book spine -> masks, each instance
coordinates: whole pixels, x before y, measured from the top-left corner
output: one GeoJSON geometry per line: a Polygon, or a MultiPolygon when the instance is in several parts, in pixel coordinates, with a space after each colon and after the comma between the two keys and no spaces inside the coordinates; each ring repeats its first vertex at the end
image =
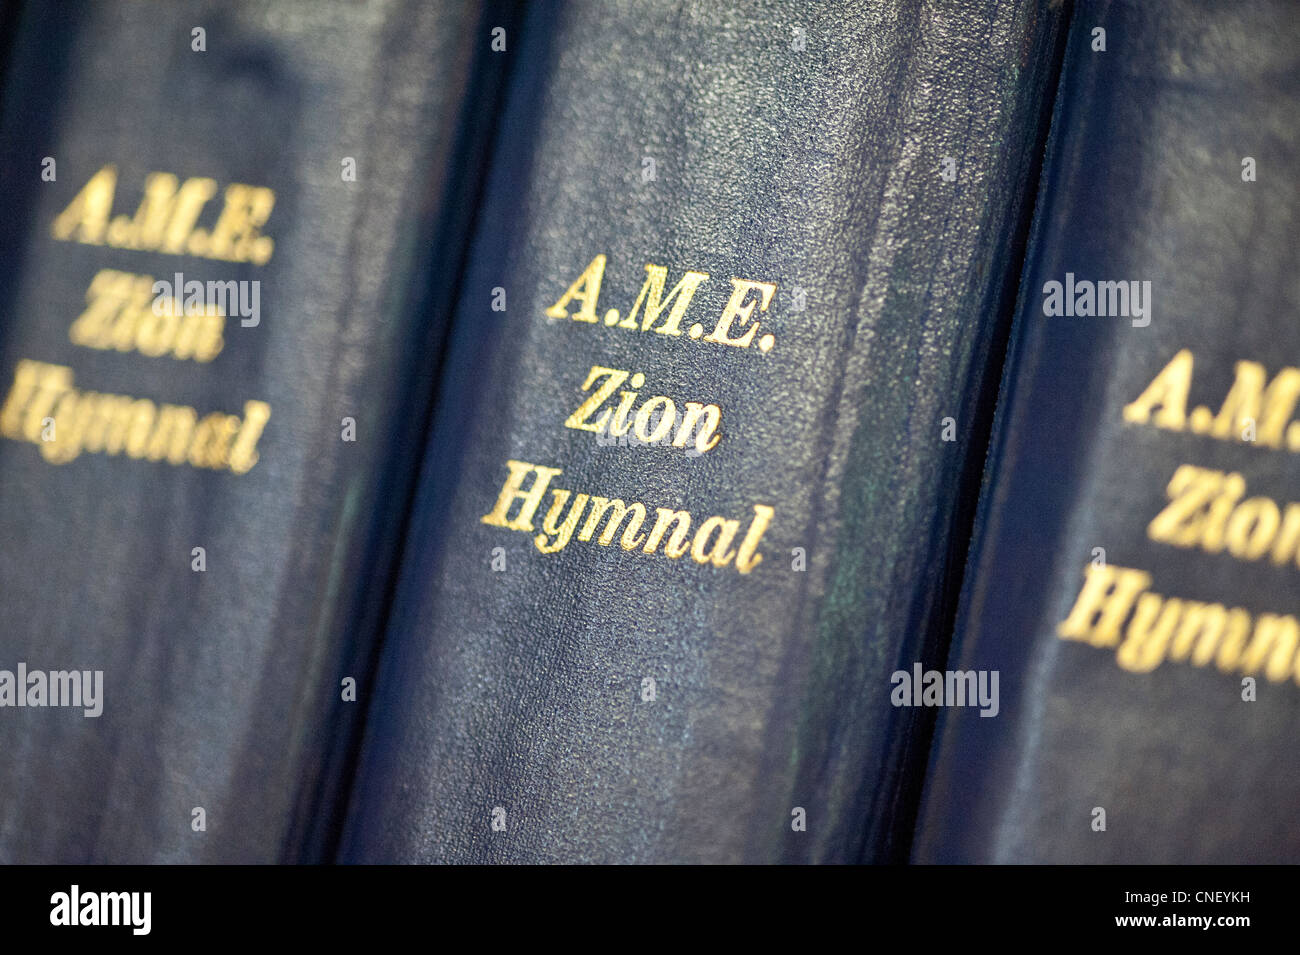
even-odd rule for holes
{"type": "Polygon", "coordinates": [[[890,706],[890,672],[935,655],[958,569],[951,559],[966,497],[960,489],[985,440],[986,369],[1007,329],[1057,43],[1060,13],[1048,4],[699,4],[678,8],[629,0],[610,4],[532,5],[519,42],[479,225],[457,312],[340,855],[346,861],[701,862],[897,859],[924,713],[890,706]]]}
{"type": "Polygon", "coordinates": [[[1290,319],[1300,304],[1293,238],[1299,219],[1300,16],[1290,3],[1254,2],[1226,5],[1183,0],[1167,4],[1087,3],[1075,13],[968,576],[948,667],[958,674],[998,674],[1001,691],[996,719],[956,707],[942,711],[913,857],[921,862],[1174,863],[1285,862],[1300,857],[1300,828],[1288,812],[1299,793],[1289,756],[1300,703],[1296,607],[1297,464],[1300,333],[1290,319]]]}
{"type": "Polygon", "coordinates": [[[465,134],[461,111],[482,26],[477,4],[286,2],[28,5],[19,16],[0,118],[4,234],[0,273],[0,597],[7,623],[0,641],[0,746],[16,764],[0,777],[0,860],[8,862],[269,862],[319,854],[305,811],[330,809],[332,751],[359,707],[377,630],[373,592],[384,590],[407,494],[401,456],[428,409],[430,368],[445,314],[430,265],[455,238],[438,230],[460,220],[445,190],[465,134]]]}

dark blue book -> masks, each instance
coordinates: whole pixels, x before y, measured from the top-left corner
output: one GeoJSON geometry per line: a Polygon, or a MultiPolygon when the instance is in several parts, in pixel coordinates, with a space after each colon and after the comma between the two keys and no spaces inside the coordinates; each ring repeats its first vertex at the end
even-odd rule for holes
{"type": "Polygon", "coordinates": [[[948,668],[955,673],[1000,674],[1000,707],[994,719],[968,709],[944,709],[913,856],[922,862],[1187,863],[1294,862],[1300,855],[1294,737],[1300,718],[1300,630],[1296,602],[1300,540],[1300,367],[1300,271],[1295,238],[1300,218],[1300,11],[1291,2],[1081,4],[1074,15],[973,548],[948,668]]]}
{"type": "Polygon", "coordinates": [[[951,614],[1025,237],[1062,30],[1054,3],[671,4],[624,2],[532,5],[511,56],[513,69],[469,264],[464,277],[339,857],[350,862],[585,862],[877,861],[904,857],[931,712],[891,706],[891,673],[938,662],[951,614]]]}
{"type": "Polygon", "coordinates": [[[294,2],[30,3],[19,14],[9,53],[0,114],[0,239],[0,752],[0,862],[259,862],[318,855],[328,836],[354,715],[364,703],[370,663],[407,498],[416,435],[423,433],[460,234],[471,215],[495,65],[488,20],[474,3],[294,2]]]}

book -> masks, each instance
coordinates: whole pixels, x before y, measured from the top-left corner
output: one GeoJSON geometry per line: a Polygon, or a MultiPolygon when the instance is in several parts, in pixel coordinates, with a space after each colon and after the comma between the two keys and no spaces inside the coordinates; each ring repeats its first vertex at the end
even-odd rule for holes
{"type": "Polygon", "coordinates": [[[1300,714],[1296,594],[1300,425],[1293,421],[1300,385],[1295,254],[1300,162],[1300,17],[1293,5],[1259,0],[1231,5],[1181,0],[1165,4],[1103,3],[1079,7],[1071,28],[980,513],[950,659],[950,673],[1000,673],[1000,711],[994,720],[962,708],[942,712],[913,857],[918,862],[1093,863],[1261,863],[1294,861],[1300,846],[1290,739],[1300,714]]]}
{"type": "Polygon", "coordinates": [[[511,53],[511,75],[444,367],[340,847],[342,862],[647,862],[888,861],[905,857],[929,726],[927,710],[891,706],[891,672],[939,662],[951,614],[1013,301],[1063,31],[1052,3],[669,5],[623,0],[599,4],[532,4],[511,53]]]}
{"type": "Polygon", "coordinates": [[[0,862],[272,862],[317,854],[339,784],[333,764],[362,704],[414,468],[406,463],[424,429],[455,264],[469,220],[491,99],[476,99],[498,69],[478,4],[270,2],[28,5],[18,14],[3,91],[4,253],[0,258],[0,588],[6,621],[0,651],[0,745],[11,765],[0,777],[0,862]]]}

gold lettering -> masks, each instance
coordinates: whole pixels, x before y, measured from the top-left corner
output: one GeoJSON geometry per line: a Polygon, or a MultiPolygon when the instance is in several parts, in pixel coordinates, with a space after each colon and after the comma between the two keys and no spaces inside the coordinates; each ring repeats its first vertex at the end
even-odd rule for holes
{"type": "Polygon", "coordinates": [[[113,322],[129,298],[134,280],[130,274],[108,269],[101,269],[93,277],[86,293],[87,308],[82,312],[69,328],[69,338],[74,344],[95,348],[104,348],[111,342],[113,322]]]}
{"type": "Polygon", "coordinates": [[[1191,350],[1183,349],[1177,353],[1136,400],[1124,407],[1122,414],[1125,421],[1132,424],[1145,424],[1150,419],[1152,410],[1156,408],[1160,409],[1153,422],[1154,426],[1169,430],[1179,431],[1184,428],[1186,402],[1191,382],[1194,359],[1191,350]]]}
{"type": "Polygon", "coordinates": [[[676,420],[676,411],[674,401],[664,396],[657,396],[643,404],[636,414],[634,421],[634,435],[640,440],[646,443],[655,443],[665,438],[671,432],[676,420]],[[652,431],[648,429],[656,406],[662,406],[663,410],[652,431]]]}
{"type": "Polygon", "coordinates": [[[561,469],[538,466],[510,459],[507,464],[510,473],[492,511],[480,519],[482,523],[514,530],[533,531],[532,520],[550,481],[561,473],[561,469]],[[516,498],[521,502],[521,509],[514,519],[507,520],[508,513],[516,498]],[[536,476],[528,492],[521,490],[524,481],[531,472],[536,472],[536,476]]]}
{"type": "Polygon", "coordinates": [[[602,518],[606,512],[611,513],[597,543],[607,546],[612,543],[619,526],[625,517],[631,516],[620,542],[623,549],[632,550],[639,546],[645,535],[637,535],[646,515],[645,506],[637,502],[627,506],[621,499],[608,499],[594,495],[591,499],[591,507],[587,520],[578,536],[579,541],[590,541],[602,518]]]}
{"type": "MultiPolygon", "coordinates": [[[[1172,641],[1169,658],[1177,663],[1186,660],[1190,654],[1194,666],[1206,666],[1215,656],[1216,650],[1220,650],[1220,642],[1230,622],[1230,614],[1222,604],[1209,604],[1193,601],[1179,602],[1183,608],[1178,629],[1172,641]]],[[[1244,614],[1238,608],[1231,612],[1235,615],[1244,614]]]]}
{"type": "Polygon", "coordinates": [[[215,307],[207,306],[182,312],[178,299],[166,299],[154,310],[153,277],[103,269],[93,277],[86,295],[88,306],[73,323],[69,330],[69,338],[74,344],[97,349],[136,350],[149,357],[159,357],[169,352],[178,359],[192,358],[201,363],[211,361],[222,349],[225,316],[215,307]]]}
{"type": "Polygon", "coordinates": [[[664,554],[673,559],[678,559],[690,550],[690,543],[687,539],[691,522],[691,516],[687,511],[681,510],[676,511],[661,507],[656,510],[657,518],[644,546],[644,552],[650,554],[654,552],[671,525],[673,532],[664,548],[664,554]]]}
{"type": "Polygon", "coordinates": [[[1057,628],[1063,639],[1081,639],[1100,647],[1116,646],[1118,632],[1137,596],[1136,606],[1115,656],[1119,667],[1132,672],[1148,673],[1166,660],[1176,662],[1189,661],[1193,667],[1207,667],[1212,661],[1221,672],[1263,673],[1270,681],[1280,682],[1292,676],[1300,684],[1300,623],[1294,615],[1262,614],[1254,618],[1240,606],[1228,610],[1223,604],[1186,601],[1144,591],[1152,579],[1145,572],[1107,566],[1090,566],[1086,572],[1086,581],[1069,618],[1057,628]]]}
{"type": "Polygon", "coordinates": [[[53,464],[63,464],[74,460],[81,452],[79,420],[82,416],[79,412],[90,403],[81,401],[82,396],[74,390],[62,392],[51,411],[51,416],[55,423],[52,435],[42,434],[37,444],[39,452],[46,461],[53,464]]]}
{"type": "Polygon", "coordinates": [[[182,255],[186,250],[185,244],[206,204],[216,193],[216,181],[206,178],[189,178],[182,185],[174,174],[155,171],[146,177],[143,198],[133,218],[122,215],[113,219],[108,231],[108,244],[115,247],[182,255]]]}
{"type": "Polygon", "coordinates": [[[738,320],[743,323],[749,323],[756,303],[761,313],[766,311],[777,288],[775,284],[732,278],[733,292],[714,330],[706,336],[703,340],[735,347],[748,348],[756,333],[760,323],[756,320],[750,323],[747,331],[739,337],[731,337],[731,326],[738,320]],[[745,303],[746,296],[753,291],[758,291],[761,295],[757,302],[752,301],[745,303]]]}
{"type": "Polygon", "coordinates": [[[542,524],[542,532],[534,538],[535,546],[543,553],[553,553],[562,550],[570,540],[589,498],[587,494],[578,494],[562,524],[557,524],[560,512],[570,496],[570,490],[552,490],[554,501],[542,524]],[[555,540],[547,541],[547,535],[551,535],[555,540]]]}
{"type": "Polygon", "coordinates": [[[1244,560],[1253,560],[1259,558],[1269,549],[1280,522],[1279,510],[1273,501],[1265,497],[1254,497],[1243,502],[1235,508],[1227,525],[1226,538],[1228,552],[1234,557],[1244,560]]]}
{"type": "Polygon", "coordinates": [[[274,206],[275,194],[270,188],[234,183],[226,186],[223,207],[210,234],[196,226],[205,208],[218,191],[215,179],[194,176],[183,181],[169,172],[151,172],[146,176],[141,200],[133,215],[117,215],[110,219],[117,181],[117,169],[111,164],[100,169],[52,223],[52,234],[56,239],[142,251],[179,255],[188,254],[226,261],[265,264],[271,257],[275,241],[260,234],[274,206]]]}
{"type": "Polygon", "coordinates": [[[262,265],[269,261],[273,252],[274,240],[260,234],[260,228],[266,223],[274,206],[275,196],[271,189],[235,183],[225,188],[223,209],[209,237],[199,230],[190,235],[188,246],[190,253],[224,261],[245,262],[262,265]]]}
{"type": "Polygon", "coordinates": [[[1058,635],[1066,639],[1085,640],[1097,647],[1117,646],[1120,641],[1120,629],[1138,597],[1152,582],[1151,575],[1142,571],[1125,569],[1111,565],[1089,565],[1085,572],[1085,582],[1070,614],[1057,628],[1058,635]]]}
{"type": "Polygon", "coordinates": [[[1183,464],[1176,470],[1167,487],[1167,494],[1171,501],[1148,525],[1148,536],[1153,540],[1181,547],[1200,547],[1215,554],[1223,549],[1225,525],[1236,503],[1245,493],[1245,482],[1241,475],[1234,472],[1230,474],[1183,464]]]}
{"type": "Polygon", "coordinates": [[[569,303],[577,299],[581,304],[580,309],[571,315],[572,319],[593,323],[597,321],[596,311],[606,260],[605,254],[598,254],[586,269],[555,304],[546,310],[545,315],[557,319],[569,317],[568,308],[569,303]]]}
{"type": "MultiPolygon", "coordinates": [[[[1220,641],[1215,665],[1223,672],[1229,672],[1238,665],[1241,653],[1244,648],[1247,636],[1251,629],[1252,621],[1250,614],[1240,607],[1229,610],[1227,616],[1226,632],[1220,641]]],[[[1199,652],[1196,659],[1201,659],[1199,652]]]]}
{"type": "MultiPolygon", "coordinates": [[[[674,303],[663,325],[653,330],[661,334],[676,336],[681,334],[679,326],[698,287],[710,277],[707,273],[688,270],[665,298],[661,299],[668,272],[666,267],[646,264],[647,277],[632,308],[618,325],[622,328],[637,329],[635,318],[644,301],[644,312],[640,327],[641,331],[651,329],[668,302],[674,303]]],[[[617,319],[617,313],[613,311],[606,321],[613,325],[609,318],[617,319]]]]}
{"type": "Polygon", "coordinates": [[[256,401],[245,402],[245,418],[215,411],[200,421],[191,406],[157,405],[152,400],[75,390],[71,368],[24,360],[18,363],[13,387],[0,411],[0,435],[36,444],[43,458],[53,464],[66,464],[85,452],[114,456],[124,452],[129,458],[222,469],[228,466],[236,474],[246,473],[257,461],[255,446],[270,413],[269,405],[256,401]],[[45,419],[54,419],[52,434],[45,434],[45,419]]]}
{"type": "Polygon", "coordinates": [[[715,516],[707,519],[698,529],[695,535],[691,550],[692,559],[699,563],[711,563],[717,567],[727,566],[735,555],[735,551],[730,549],[731,542],[739,531],[739,522],[715,516]],[[718,539],[711,549],[709,546],[709,539],[715,530],[719,532],[718,539]]]}
{"type": "Polygon", "coordinates": [[[1126,630],[1124,640],[1117,652],[1117,662],[1122,668],[1135,672],[1148,672],[1156,668],[1164,659],[1182,610],[1182,602],[1176,599],[1165,600],[1160,595],[1148,592],[1142,594],[1138,600],[1132,620],[1126,630]]]}
{"type": "Polygon", "coordinates": [[[27,406],[22,434],[25,439],[34,443],[41,440],[44,418],[50,417],[61,397],[71,390],[74,378],[72,368],[36,362],[39,381],[39,387],[37,393],[27,406]]]}
{"type": "Polygon", "coordinates": [[[1300,504],[1288,503],[1283,511],[1280,530],[1275,536],[1270,560],[1278,566],[1294,559],[1300,565],[1300,504]]]}
{"type": "Polygon", "coordinates": [[[245,401],[244,406],[244,419],[233,439],[228,458],[229,469],[236,474],[246,474],[260,459],[255,447],[272,411],[268,403],[259,401],[245,401]]]}
{"type": "MultiPolygon", "coordinates": [[[[532,539],[538,550],[549,555],[565,548],[581,522],[576,540],[610,547],[617,537],[622,550],[653,554],[671,531],[663,553],[675,560],[689,552],[696,562],[722,568],[734,561],[740,573],[748,573],[763,560],[756,550],[774,512],[770,507],[754,505],[755,516],[738,550],[731,547],[740,529],[740,522],[718,516],[707,519],[699,528],[692,542],[688,540],[692,523],[690,512],[657,507],[655,524],[648,535],[643,533],[648,509],[646,504],[553,488],[552,503],[542,524],[542,531],[532,539]]],[[[532,521],[549,482],[562,471],[518,461],[507,461],[510,473],[491,513],[481,518],[482,523],[513,530],[533,531],[532,521]],[[508,517],[517,500],[521,505],[520,513],[512,520],[508,517]],[[529,489],[523,490],[530,474],[536,473],[529,489]]]]}
{"type": "Polygon", "coordinates": [[[80,442],[80,450],[92,453],[102,452],[112,456],[120,453],[125,447],[130,426],[133,401],[130,397],[110,394],[84,393],[79,396],[78,409],[81,413],[76,424],[76,432],[80,442]]]}
{"type": "Polygon", "coordinates": [[[1256,620],[1251,641],[1242,655],[1241,668],[1243,672],[1256,672],[1263,666],[1266,677],[1273,682],[1280,682],[1291,674],[1297,647],[1300,643],[1300,625],[1294,617],[1289,615],[1261,614],[1256,620]]]}
{"type": "Polygon", "coordinates": [[[114,165],[106,165],[94,174],[73,200],[52,222],[52,234],[55,239],[97,245],[103,244],[114,196],[117,173],[114,165]]]}
{"type": "Polygon", "coordinates": [[[153,402],[146,399],[139,399],[132,403],[125,445],[125,451],[128,457],[135,459],[141,459],[145,457],[157,415],[157,409],[153,402]]]}
{"type": "Polygon", "coordinates": [[[194,409],[186,406],[162,405],[159,410],[156,429],[150,440],[146,457],[153,462],[165,459],[171,464],[178,465],[185,462],[188,449],[196,427],[197,415],[194,409]]]}
{"type": "Polygon", "coordinates": [[[238,416],[215,412],[198,422],[195,428],[190,452],[192,461],[197,466],[215,469],[225,469],[230,463],[231,444],[241,430],[242,424],[238,416]]]}
{"type": "Polygon", "coordinates": [[[686,411],[672,443],[674,447],[685,447],[689,441],[692,432],[699,424],[700,430],[696,436],[695,447],[700,454],[705,453],[717,445],[722,437],[717,432],[721,417],[721,408],[715,404],[704,405],[698,402],[691,401],[686,403],[686,411]],[[700,424],[701,416],[705,420],[700,424]]]}
{"type": "Polygon", "coordinates": [[[751,572],[762,560],[762,555],[757,552],[757,548],[774,514],[774,508],[763,505],[753,505],[754,517],[738,550],[736,560],[736,568],[742,575],[751,572]]]}
{"type": "Polygon", "coordinates": [[[1235,380],[1218,413],[1211,423],[1208,410],[1200,408],[1193,411],[1190,420],[1192,431],[1223,439],[1237,439],[1249,425],[1255,425],[1255,443],[1270,448],[1281,448],[1286,427],[1300,397],[1300,368],[1284,367],[1265,389],[1266,372],[1263,366],[1255,362],[1238,361],[1235,380]]]}
{"type": "Polygon", "coordinates": [[[589,418],[622,384],[628,377],[628,372],[593,365],[581,388],[586,392],[599,377],[606,376],[606,381],[568,417],[564,423],[564,427],[600,433],[604,430],[610,414],[608,408],[597,422],[590,422],[589,418]]]}
{"type": "Polygon", "coordinates": [[[41,363],[29,360],[20,360],[17,365],[13,383],[3,405],[0,409],[0,434],[11,439],[22,439],[23,413],[29,403],[39,390],[41,363]]]}

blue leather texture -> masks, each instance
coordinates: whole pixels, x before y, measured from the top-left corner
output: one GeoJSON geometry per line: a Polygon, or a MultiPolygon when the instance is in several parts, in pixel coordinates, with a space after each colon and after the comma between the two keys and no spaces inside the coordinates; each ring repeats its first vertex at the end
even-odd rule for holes
{"type": "MultiPolygon", "coordinates": [[[[1218,437],[1196,431],[1197,407],[1218,414],[1243,362],[1259,365],[1270,383],[1300,355],[1296,245],[1300,191],[1300,12],[1289,3],[1084,3],[1074,14],[978,523],[949,667],[1001,671],[1001,713],[995,720],[953,708],[942,713],[913,858],[923,862],[1092,863],[1293,863],[1300,852],[1294,738],[1300,707],[1295,678],[1272,679],[1256,668],[1253,701],[1226,638],[1202,660],[1200,642],[1178,651],[1176,639],[1157,666],[1114,646],[1061,636],[1094,562],[1148,573],[1150,592],[1168,598],[1241,609],[1252,618],[1295,613],[1295,560],[1243,559],[1226,547],[1175,546],[1155,522],[1171,501],[1167,488],[1183,467],[1242,476],[1246,498],[1264,496],[1282,505],[1296,498],[1300,471],[1294,452],[1269,445],[1265,418],[1218,437]],[[1123,317],[1046,315],[1044,287],[1071,274],[1084,281],[1137,280],[1151,282],[1149,325],[1123,317]],[[1193,358],[1185,400],[1179,429],[1126,419],[1125,411],[1183,351],[1193,358]],[[1094,50],[1097,29],[1105,30],[1106,51],[1094,50]]],[[[1256,534],[1235,517],[1220,525],[1227,537],[1256,534]]],[[[1135,609],[1122,638],[1132,640],[1135,609]]]]}
{"type": "Polygon", "coordinates": [[[941,658],[960,573],[1002,345],[1008,330],[1052,93],[1062,12],[1052,3],[618,3],[531,4],[519,42],[468,269],[463,284],[339,858],[364,862],[815,862],[891,860],[905,855],[912,789],[928,737],[927,714],[890,705],[891,672],[941,658]],[[751,573],[576,539],[555,553],[540,553],[531,533],[485,524],[514,461],[560,469],[552,488],[657,506],[748,520],[755,504],[775,510],[751,573]],[[594,366],[644,374],[640,395],[714,402],[722,409],[721,442],[703,455],[661,445],[601,444],[593,433],[566,426],[594,366]],[[607,309],[631,310],[651,264],[668,270],[665,295],[688,270],[705,274],[676,337],[606,323],[607,309]],[[728,302],[732,277],[777,285],[757,333],[775,336],[770,351],[708,344],[684,333],[695,322],[711,329],[728,302]],[[546,315],[598,255],[606,256],[595,322],[546,315]]]}

